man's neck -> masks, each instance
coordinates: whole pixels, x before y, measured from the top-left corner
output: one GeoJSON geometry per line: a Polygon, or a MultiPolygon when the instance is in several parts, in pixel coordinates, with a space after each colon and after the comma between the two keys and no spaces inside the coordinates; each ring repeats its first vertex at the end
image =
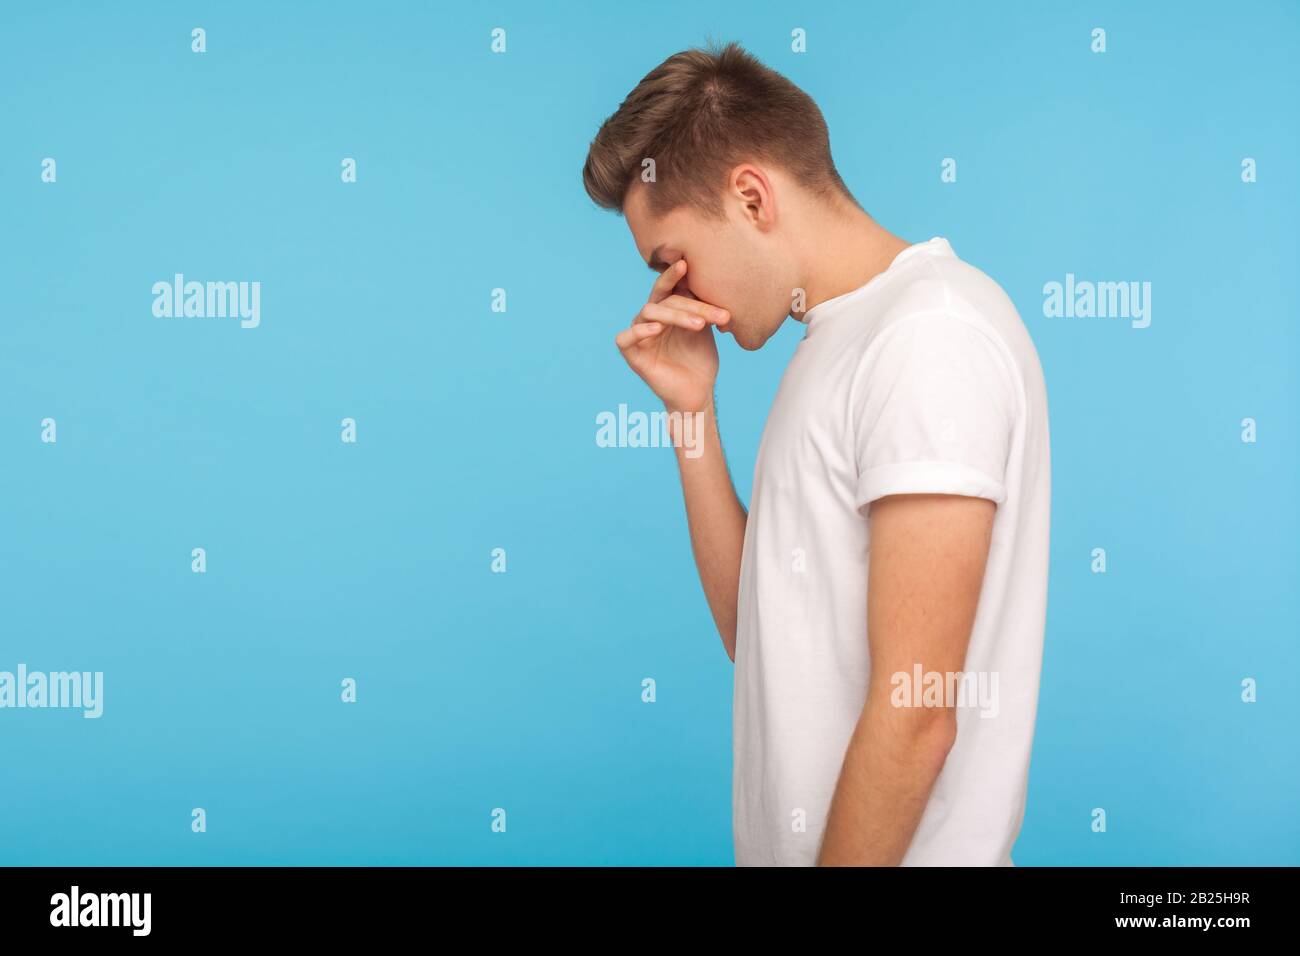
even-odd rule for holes
{"type": "Polygon", "coordinates": [[[846,209],[830,211],[819,217],[807,232],[809,239],[804,257],[805,267],[804,288],[806,308],[803,313],[790,313],[801,321],[807,311],[823,302],[859,288],[888,268],[900,252],[912,244],[887,231],[855,204],[846,209]]]}

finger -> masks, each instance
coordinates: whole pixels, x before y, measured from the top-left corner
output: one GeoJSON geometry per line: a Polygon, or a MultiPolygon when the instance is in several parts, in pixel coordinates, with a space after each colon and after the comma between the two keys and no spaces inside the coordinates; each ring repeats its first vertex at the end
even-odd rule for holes
{"type": "Polygon", "coordinates": [[[687,267],[685,259],[680,259],[663,270],[652,286],[651,293],[649,297],[649,302],[657,302],[669,296],[685,274],[687,267]]]}
{"type": "Polygon", "coordinates": [[[660,333],[664,327],[662,323],[654,321],[648,321],[635,324],[616,336],[616,344],[620,350],[625,350],[660,333]]]}
{"type": "Polygon", "coordinates": [[[697,299],[675,294],[662,300],[657,304],[663,306],[689,312],[716,324],[723,324],[729,320],[729,312],[725,309],[697,299]]]}
{"type": "Polygon", "coordinates": [[[660,303],[647,303],[638,315],[633,325],[643,322],[653,321],[694,331],[704,328],[707,323],[704,318],[689,312],[666,306],[660,303]]]}

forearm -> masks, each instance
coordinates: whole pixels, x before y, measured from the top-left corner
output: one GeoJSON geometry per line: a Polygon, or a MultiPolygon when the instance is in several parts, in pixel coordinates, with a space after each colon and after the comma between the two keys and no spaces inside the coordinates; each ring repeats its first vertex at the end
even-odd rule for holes
{"type": "Polygon", "coordinates": [[[711,402],[698,416],[699,427],[693,437],[692,448],[677,442],[676,452],[694,556],[705,595],[729,658],[735,659],[737,607],[741,559],[747,515],[737,496],[726,465],[713,406],[711,402]]]}
{"type": "Polygon", "coordinates": [[[932,789],[955,738],[955,719],[951,709],[901,708],[890,705],[888,686],[878,688],[874,681],[868,700],[850,741],[833,798],[817,863],[822,866],[892,866],[900,864],[917,829],[932,789]]]}

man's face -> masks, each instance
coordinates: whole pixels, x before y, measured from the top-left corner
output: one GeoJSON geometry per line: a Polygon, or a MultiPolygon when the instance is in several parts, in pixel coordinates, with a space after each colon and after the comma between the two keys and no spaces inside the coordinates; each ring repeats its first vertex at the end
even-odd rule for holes
{"type": "Polygon", "coordinates": [[[688,205],[658,217],[649,208],[646,191],[654,186],[638,181],[629,189],[623,211],[640,255],[657,273],[684,257],[688,270],[675,292],[727,309],[732,320],[718,331],[730,332],[741,347],[750,350],[759,349],[789,315],[792,294],[782,281],[789,264],[782,262],[772,238],[760,230],[730,203],[723,219],[710,219],[688,205]]]}

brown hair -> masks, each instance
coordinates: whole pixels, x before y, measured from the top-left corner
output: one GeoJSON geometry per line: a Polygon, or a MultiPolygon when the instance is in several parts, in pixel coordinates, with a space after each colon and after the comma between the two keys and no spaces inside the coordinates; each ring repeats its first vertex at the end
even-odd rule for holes
{"type": "Polygon", "coordinates": [[[769,68],[734,42],[721,48],[693,49],[674,54],[644,77],[602,125],[590,147],[583,172],[585,190],[599,206],[622,213],[627,191],[642,170],[643,159],[654,159],[655,181],[648,203],[658,216],[688,202],[710,217],[722,215],[720,195],[732,166],[746,160],[764,160],[784,168],[805,186],[821,194],[839,193],[853,201],[832,160],[826,123],[814,101],[787,78],[769,68]]]}

